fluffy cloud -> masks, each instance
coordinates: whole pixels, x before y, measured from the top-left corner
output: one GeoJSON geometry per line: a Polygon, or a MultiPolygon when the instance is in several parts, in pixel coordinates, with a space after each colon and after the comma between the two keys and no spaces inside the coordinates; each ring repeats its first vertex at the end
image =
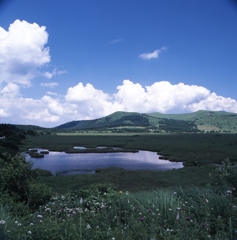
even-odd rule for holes
{"type": "Polygon", "coordinates": [[[0,82],[14,82],[19,84],[28,85],[30,84],[30,80],[34,78],[38,73],[36,69],[51,61],[50,60],[49,48],[45,47],[48,40],[48,33],[46,32],[46,28],[35,23],[31,24],[25,21],[16,20],[12,23],[7,31],[0,27],[0,82]]]}
{"type": "Polygon", "coordinates": [[[18,85],[13,83],[10,83],[6,85],[2,90],[0,88],[0,94],[6,97],[10,97],[17,96],[19,93],[19,87],[18,85]]]}
{"type": "Polygon", "coordinates": [[[84,119],[88,119],[95,118],[99,116],[104,116],[109,114],[114,111],[122,110],[122,106],[114,100],[112,96],[110,96],[102,91],[103,90],[98,90],[93,87],[93,85],[89,84],[89,83],[84,86],[81,82],[79,84],[73,87],[69,88],[65,97],[66,102],[74,103],[77,107],[79,116],[84,117],[84,119]]]}
{"type": "Polygon", "coordinates": [[[68,89],[64,97],[50,92],[40,99],[24,98],[20,95],[18,86],[14,83],[10,83],[0,90],[0,116],[2,120],[5,119],[5,122],[11,122],[15,119],[15,123],[30,124],[44,126],[55,126],[73,120],[92,119],[105,116],[116,111],[132,111],[144,113],[154,112],[169,113],[185,113],[200,110],[209,110],[218,111],[223,110],[229,112],[233,112],[237,113],[237,104],[236,100],[219,96],[204,87],[195,85],[187,85],[183,83],[173,84],[167,81],[156,82],[149,86],[143,86],[138,83],[134,83],[129,80],[124,80],[115,93],[110,95],[101,90],[97,89],[91,84],[87,84],[79,83],[75,86],[68,89]]]}
{"type": "Polygon", "coordinates": [[[200,101],[195,102],[189,106],[189,110],[192,111],[196,111],[201,109],[204,110],[209,110],[220,111],[224,110],[228,112],[233,112],[237,113],[237,104],[236,100],[229,98],[225,98],[221,96],[216,95],[216,93],[211,93],[208,97],[200,101]]]}
{"type": "Polygon", "coordinates": [[[167,50],[167,48],[165,47],[160,48],[162,49],[158,49],[154,51],[151,53],[144,53],[139,55],[139,57],[145,60],[149,60],[154,58],[158,58],[160,53],[163,51],[167,50]]]}
{"type": "Polygon", "coordinates": [[[103,91],[95,89],[92,84],[87,83],[85,88],[81,82],[77,85],[69,88],[67,93],[65,97],[67,101],[73,102],[77,102],[90,100],[92,99],[96,101],[96,100],[100,100],[107,99],[109,96],[107,94],[103,93],[103,91]]]}

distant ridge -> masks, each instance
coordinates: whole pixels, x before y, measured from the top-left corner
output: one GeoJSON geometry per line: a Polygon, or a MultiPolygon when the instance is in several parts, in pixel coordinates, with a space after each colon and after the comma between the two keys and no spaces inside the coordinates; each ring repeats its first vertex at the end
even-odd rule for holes
{"type": "Polygon", "coordinates": [[[81,120],[68,122],[59,126],[55,127],[55,129],[62,130],[96,130],[124,131],[137,131],[144,132],[148,131],[161,132],[202,132],[237,133],[237,113],[232,113],[220,111],[209,111],[201,110],[196,112],[180,114],[176,114],[148,113],[126,112],[119,111],[104,117],[92,120],[81,120]]]}

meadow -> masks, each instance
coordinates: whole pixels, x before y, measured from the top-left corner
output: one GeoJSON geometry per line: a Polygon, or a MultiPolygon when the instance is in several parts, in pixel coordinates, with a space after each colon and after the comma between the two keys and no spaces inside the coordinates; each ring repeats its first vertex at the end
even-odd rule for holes
{"type": "Polygon", "coordinates": [[[130,134],[87,133],[83,134],[70,134],[27,136],[20,145],[21,151],[33,147],[41,147],[56,151],[67,151],[76,146],[95,147],[99,146],[118,147],[133,150],[148,150],[157,152],[165,158],[175,161],[185,161],[185,167],[181,169],[164,171],[129,171],[119,168],[99,169],[96,174],[91,174],[64,176],[51,176],[49,172],[40,170],[31,170],[31,165],[20,157],[6,157],[5,162],[0,159],[2,166],[0,173],[4,181],[0,183],[1,194],[0,199],[0,239],[96,239],[125,240],[186,239],[209,239],[232,240],[237,239],[237,201],[236,197],[237,179],[237,167],[236,163],[237,155],[237,134],[130,134]],[[221,163],[218,167],[213,163],[221,163]]]}
{"type": "Polygon", "coordinates": [[[80,190],[68,193],[64,195],[54,194],[48,202],[32,212],[24,210],[24,214],[14,215],[7,206],[0,205],[0,233],[1,239],[80,239],[108,239],[112,240],[121,239],[134,240],[153,239],[168,240],[213,239],[228,240],[237,238],[237,204],[235,192],[230,186],[224,186],[220,189],[215,187],[162,189],[132,193],[115,190],[112,184],[95,184],[90,186],[87,190],[80,190]]]}

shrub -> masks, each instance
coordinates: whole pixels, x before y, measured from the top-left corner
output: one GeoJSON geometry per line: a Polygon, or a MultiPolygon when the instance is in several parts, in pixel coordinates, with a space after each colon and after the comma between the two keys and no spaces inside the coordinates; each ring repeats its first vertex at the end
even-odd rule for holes
{"type": "Polygon", "coordinates": [[[9,201],[9,198],[16,202],[21,202],[29,206],[33,206],[34,208],[40,205],[45,203],[49,200],[51,196],[51,192],[49,188],[45,185],[36,183],[34,185],[32,182],[33,179],[37,177],[37,175],[35,175],[35,171],[32,171],[32,163],[25,160],[25,158],[20,155],[11,156],[10,154],[5,153],[0,159],[0,189],[1,193],[0,200],[5,201],[9,201]]]}
{"type": "Polygon", "coordinates": [[[211,175],[214,179],[214,183],[213,185],[217,190],[225,188],[230,193],[236,196],[237,182],[237,164],[231,163],[229,159],[227,159],[223,161],[221,165],[217,167],[215,173],[212,175],[211,175]]]}
{"type": "Polygon", "coordinates": [[[52,190],[46,185],[42,183],[30,183],[29,186],[30,206],[29,204],[30,207],[35,209],[39,207],[39,206],[44,204],[48,202],[49,201],[53,194],[52,190]]]}

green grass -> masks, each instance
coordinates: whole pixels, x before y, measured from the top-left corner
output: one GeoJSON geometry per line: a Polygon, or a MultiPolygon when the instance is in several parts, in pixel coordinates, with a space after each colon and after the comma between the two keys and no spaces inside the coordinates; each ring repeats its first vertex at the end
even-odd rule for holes
{"type": "MultiPolygon", "coordinates": [[[[109,187],[99,185],[88,190],[89,194],[85,199],[78,194],[59,195],[52,198],[50,202],[40,208],[32,214],[28,215],[23,218],[19,217],[7,219],[0,227],[3,234],[8,236],[2,239],[32,239],[37,240],[52,239],[99,239],[111,240],[120,239],[133,240],[156,239],[165,240],[216,239],[227,240],[236,238],[237,220],[236,199],[229,195],[227,196],[224,190],[218,193],[209,188],[182,189],[178,188],[174,190],[164,189],[152,191],[147,191],[133,194],[122,192],[117,192],[109,187]]],[[[2,220],[5,216],[0,213],[0,217],[2,220]]]]}
{"type": "Polygon", "coordinates": [[[40,182],[45,183],[54,190],[59,193],[64,194],[69,191],[73,191],[78,190],[82,188],[86,188],[92,184],[97,183],[113,183],[117,188],[119,190],[134,192],[146,190],[153,190],[159,188],[173,188],[179,186],[203,186],[207,185],[211,181],[212,181],[209,175],[213,170],[215,168],[212,166],[208,166],[204,167],[186,167],[182,169],[176,169],[165,171],[145,171],[139,170],[133,171],[125,170],[117,168],[113,168],[101,169],[101,172],[94,174],[78,174],[66,176],[58,176],[44,177],[39,180],[40,182]]]}

